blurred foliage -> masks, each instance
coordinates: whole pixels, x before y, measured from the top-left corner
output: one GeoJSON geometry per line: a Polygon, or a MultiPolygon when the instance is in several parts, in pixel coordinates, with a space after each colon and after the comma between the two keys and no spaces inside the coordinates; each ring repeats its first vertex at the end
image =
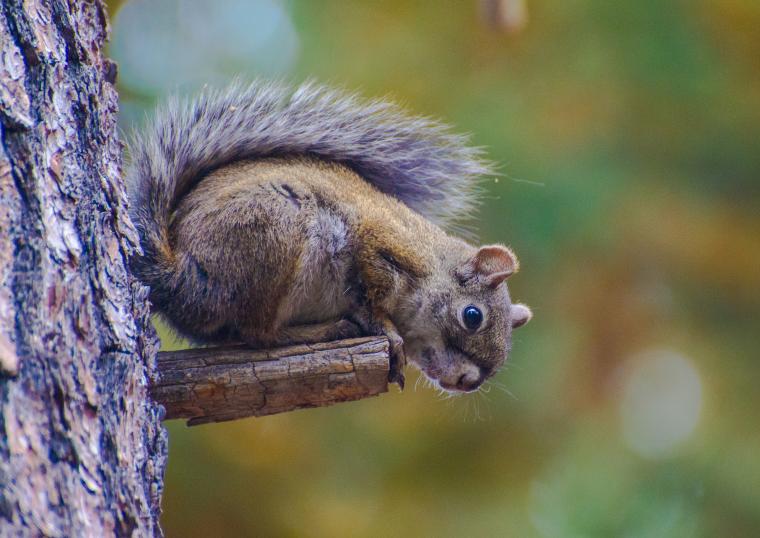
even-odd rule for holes
{"type": "Polygon", "coordinates": [[[168,536],[611,536],[642,537],[757,536],[760,531],[760,364],[757,350],[760,301],[760,4],[756,0],[684,1],[526,0],[527,22],[521,30],[503,34],[482,20],[476,1],[222,1],[110,2],[113,19],[112,55],[120,64],[124,128],[139,121],[155,102],[175,91],[188,92],[207,82],[218,84],[231,77],[277,76],[295,80],[311,77],[374,95],[388,95],[418,112],[442,118],[472,135],[501,166],[502,175],[486,185],[487,197],[476,223],[482,240],[511,243],[524,268],[510,283],[514,296],[534,306],[535,320],[517,333],[510,366],[481,394],[447,400],[411,380],[406,392],[331,408],[190,429],[170,422],[170,453],[162,521],[168,536]]]}

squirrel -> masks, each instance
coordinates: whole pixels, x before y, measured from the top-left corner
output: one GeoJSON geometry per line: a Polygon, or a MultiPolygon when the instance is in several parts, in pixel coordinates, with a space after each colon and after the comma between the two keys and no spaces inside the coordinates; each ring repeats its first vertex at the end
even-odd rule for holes
{"type": "Polygon", "coordinates": [[[127,193],[142,252],[133,259],[134,272],[149,288],[152,305],[180,335],[200,344],[240,342],[256,347],[305,344],[366,335],[386,335],[391,357],[389,380],[403,386],[407,358],[444,391],[473,392],[505,362],[511,347],[511,331],[532,319],[529,307],[511,301],[505,280],[518,270],[517,256],[504,245],[473,246],[446,231],[468,216],[478,202],[478,180],[493,171],[479,149],[467,146],[468,139],[435,120],[413,116],[387,100],[371,100],[309,82],[293,88],[278,83],[255,82],[248,86],[237,83],[224,90],[205,90],[193,100],[171,99],[128,144],[127,193]]]}

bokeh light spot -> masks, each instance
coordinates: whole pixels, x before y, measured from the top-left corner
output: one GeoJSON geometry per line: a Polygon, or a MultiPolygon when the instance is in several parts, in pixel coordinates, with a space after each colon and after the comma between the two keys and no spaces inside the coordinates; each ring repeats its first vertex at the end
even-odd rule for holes
{"type": "Polygon", "coordinates": [[[274,0],[261,0],[254,2],[243,0],[218,0],[214,2],[195,0],[165,0],[157,3],[147,0],[131,0],[115,14],[113,40],[110,53],[120,64],[120,83],[134,91],[149,94],[195,88],[209,82],[221,84],[236,76],[249,77],[253,75],[272,76],[286,74],[294,65],[299,47],[298,36],[288,14],[281,3],[274,0]]]}
{"type": "Polygon", "coordinates": [[[632,359],[624,380],[620,411],[624,439],[630,448],[644,457],[655,458],[666,456],[691,435],[698,424],[702,405],[702,383],[693,362],[677,352],[661,350],[644,354],[632,359]]]}

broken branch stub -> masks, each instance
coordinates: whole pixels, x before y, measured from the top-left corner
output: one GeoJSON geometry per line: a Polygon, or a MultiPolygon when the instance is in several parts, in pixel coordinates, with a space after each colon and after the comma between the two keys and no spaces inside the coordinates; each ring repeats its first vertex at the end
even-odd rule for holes
{"type": "Polygon", "coordinates": [[[262,416],[304,408],[327,406],[340,402],[357,400],[387,392],[389,367],[388,340],[383,337],[367,337],[308,345],[300,345],[268,350],[252,350],[242,346],[200,348],[158,353],[159,380],[151,389],[152,397],[166,408],[166,419],[187,418],[189,426],[231,420],[252,416],[262,416]]]}

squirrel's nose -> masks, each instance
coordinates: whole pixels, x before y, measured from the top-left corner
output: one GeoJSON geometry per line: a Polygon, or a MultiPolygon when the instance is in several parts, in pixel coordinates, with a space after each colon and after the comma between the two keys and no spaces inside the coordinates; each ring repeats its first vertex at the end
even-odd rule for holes
{"type": "Polygon", "coordinates": [[[472,390],[473,386],[477,385],[477,380],[471,378],[470,374],[462,374],[456,383],[456,387],[461,390],[466,391],[472,390]]]}
{"type": "Polygon", "coordinates": [[[471,391],[476,389],[480,386],[481,382],[481,375],[474,375],[470,371],[461,375],[457,381],[456,388],[463,391],[471,391]]]}
{"type": "Polygon", "coordinates": [[[465,362],[457,366],[455,370],[442,377],[438,380],[440,386],[445,389],[451,391],[471,392],[479,388],[487,376],[488,372],[487,370],[469,362],[465,362]]]}
{"type": "Polygon", "coordinates": [[[467,365],[467,366],[457,379],[454,388],[461,391],[467,392],[476,390],[482,383],[486,377],[483,369],[473,365],[467,365]]]}

